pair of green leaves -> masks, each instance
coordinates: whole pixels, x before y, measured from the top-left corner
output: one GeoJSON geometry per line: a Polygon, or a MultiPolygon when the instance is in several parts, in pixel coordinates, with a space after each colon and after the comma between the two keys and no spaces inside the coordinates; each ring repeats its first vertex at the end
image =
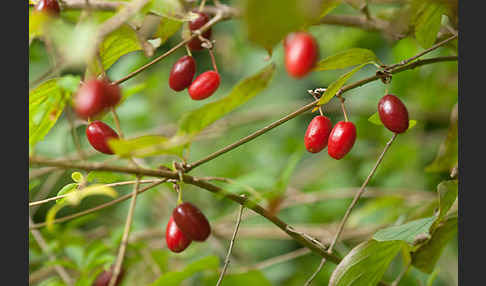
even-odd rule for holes
{"type": "Polygon", "coordinates": [[[341,261],[332,274],[329,285],[333,286],[350,285],[356,286],[361,285],[365,286],[375,285],[381,280],[390,263],[401,250],[405,261],[424,272],[431,273],[444,247],[457,231],[457,215],[446,216],[457,197],[457,181],[444,181],[438,185],[439,210],[434,216],[416,220],[397,226],[393,226],[380,230],[374,234],[372,239],[358,245],[341,261]]]}

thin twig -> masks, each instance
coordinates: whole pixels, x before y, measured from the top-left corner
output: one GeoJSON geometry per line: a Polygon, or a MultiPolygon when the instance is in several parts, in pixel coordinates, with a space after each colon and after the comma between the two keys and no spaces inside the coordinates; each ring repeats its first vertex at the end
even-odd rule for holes
{"type": "Polygon", "coordinates": [[[233,235],[231,239],[229,248],[226,256],[224,265],[216,285],[217,286],[221,285],[221,283],[226,272],[228,265],[229,267],[231,253],[233,248],[237,233],[239,228],[244,207],[243,205],[240,205],[240,210],[238,216],[237,221],[233,235]]]}
{"type": "Polygon", "coordinates": [[[109,286],[114,286],[116,282],[121,269],[124,258],[125,253],[128,240],[134,212],[136,203],[136,199],[138,194],[139,184],[139,177],[137,177],[137,182],[136,182],[131,196],[132,198],[129,208],[126,220],[125,227],[121,243],[116,262],[114,269],[113,274],[108,285],[109,286]]]}
{"type": "MultiPolygon", "coordinates": [[[[49,260],[54,262],[57,258],[53,255],[48,246],[42,235],[39,230],[34,229],[30,229],[31,233],[43,252],[47,255],[49,260]]],[[[72,279],[64,268],[59,264],[55,264],[54,267],[56,271],[64,282],[68,285],[73,285],[73,281],[72,279]]],[[[29,227],[33,225],[32,217],[29,214],[29,227]]]]}
{"type": "Polygon", "coordinates": [[[111,111],[115,124],[117,131],[119,134],[120,138],[124,139],[124,135],[121,128],[120,121],[115,108],[113,107],[111,107],[111,111]]]}
{"type": "Polygon", "coordinates": [[[67,117],[70,128],[71,134],[72,134],[73,142],[78,153],[79,157],[81,160],[85,160],[86,159],[82,149],[78,134],[76,130],[76,127],[74,123],[74,119],[73,117],[72,110],[69,106],[66,110],[67,117]]]}
{"type": "Polygon", "coordinates": [[[305,283],[304,285],[307,286],[311,285],[312,282],[321,270],[323,267],[326,261],[326,259],[324,258],[322,259],[321,259],[320,263],[317,269],[305,283]]]}

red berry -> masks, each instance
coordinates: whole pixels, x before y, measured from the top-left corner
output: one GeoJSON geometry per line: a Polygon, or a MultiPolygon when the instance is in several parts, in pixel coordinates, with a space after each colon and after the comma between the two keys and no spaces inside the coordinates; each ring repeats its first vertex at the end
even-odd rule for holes
{"type": "Polygon", "coordinates": [[[191,84],[188,89],[189,94],[193,100],[201,100],[206,98],[212,95],[216,91],[219,86],[220,82],[220,77],[218,73],[214,71],[206,71],[198,76],[191,84]]]}
{"type": "MultiPolygon", "coordinates": [[[[199,15],[198,18],[195,19],[189,22],[189,28],[192,32],[200,28],[206,24],[210,19],[208,15],[202,12],[194,12],[199,15]]],[[[191,50],[200,50],[204,48],[201,45],[202,42],[197,36],[191,40],[188,44],[188,45],[191,50]]],[[[202,33],[202,36],[207,39],[210,39],[212,32],[210,27],[209,29],[202,33]]]]}
{"type": "Polygon", "coordinates": [[[393,132],[398,133],[403,133],[408,129],[409,125],[409,120],[407,108],[399,98],[391,94],[388,94],[381,98],[378,104],[378,112],[381,120],[385,127],[393,132]]]}
{"type": "Polygon", "coordinates": [[[318,56],[318,47],[316,42],[313,36],[307,33],[303,32],[295,32],[297,33],[292,33],[287,36],[284,41],[285,61],[286,71],[287,69],[288,74],[296,78],[300,78],[306,75],[314,66],[318,56]]]}
{"type": "Polygon", "coordinates": [[[204,215],[197,207],[190,203],[186,202],[178,205],[173,211],[172,216],[175,222],[179,228],[189,239],[197,241],[205,241],[210,234],[211,230],[210,225],[208,221],[204,215]]]}
{"type": "Polygon", "coordinates": [[[182,252],[184,250],[191,244],[191,240],[184,235],[180,229],[179,229],[174,221],[172,216],[171,216],[168,222],[166,229],[166,243],[168,248],[172,251],[176,253],[182,252]]]}
{"type": "Polygon", "coordinates": [[[35,10],[40,12],[44,12],[50,15],[55,16],[59,15],[60,13],[60,7],[57,1],[58,0],[39,0],[36,4],[35,6],[35,10]]]}
{"type": "MultiPolygon", "coordinates": [[[[113,265],[109,270],[106,270],[99,274],[96,279],[92,285],[93,286],[108,286],[113,274],[113,267],[114,269],[113,265]]],[[[124,270],[120,268],[120,272],[116,280],[115,285],[116,286],[120,284],[124,275],[124,270]]]]}
{"type": "Polygon", "coordinates": [[[108,108],[116,105],[120,101],[121,97],[119,86],[111,83],[104,79],[91,79],[81,84],[81,85],[74,98],[74,109],[79,116],[86,119],[98,115],[108,108]]]}
{"type": "Polygon", "coordinates": [[[328,143],[328,139],[332,128],[332,122],[328,117],[324,116],[315,116],[309,124],[305,134],[304,141],[307,150],[312,153],[317,153],[326,147],[328,143]]]}
{"type": "Polygon", "coordinates": [[[106,124],[100,121],[95,121],[89,124],[86,130],[86,135],[89,142],[95,149],[103,153],[108,154],[114,154],[108,144],[108,140],[112,138],[118,138],[118,134],[110,127],[106,124]]]}
{"type": "Polygon", "coordinates": [[[353,146],[355,142],[356,136],[356,126],[351,122],[347,122],[341,121],[336,124],[332,130],[328,140],[328,154],[333,158],[338,160],[342,158],[350,151],[353,146]]]}
{"type": "Polygon", "coordinates": [[[169,85],[173,90],[177,91],[181,91],[190,86],[193,78],[196,71],[196,64],[194,59],[190,56],[187,55],[182,57],[174,64],[170,73],[169,80],[169,85]]]}

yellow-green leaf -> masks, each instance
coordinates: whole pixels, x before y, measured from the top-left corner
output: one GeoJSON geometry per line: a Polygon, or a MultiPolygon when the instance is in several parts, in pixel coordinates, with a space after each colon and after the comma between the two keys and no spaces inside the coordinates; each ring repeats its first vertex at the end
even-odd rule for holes
{"type": "Polygon", "coordinates": [[[251,99],[267,87],[272,78],[275,71],[275,64],[271,63],[257,73],[240,81],[232,90],[229,95],[214,102],[209,103],[185,115],[181,120],[178,133],[179,134],[195,135],[206,127],[235,109],[246,102],[251,99]]]}
{"type": "Polygon", "coordinates": [[[313,70],[320,71],[340,69],[360,64],[374,62],[378,61],[377,57],[373,51],[367,49],[357,48],[353,48],[340,52],[332,56],[330,56],[318,62],[313,70]]]}
{"type": "Polygon", "coordinates": [[[320,99],[318,103],[318,106],[325,104],[331,100],[336,94],[339,90],[346,82],[349,78],[351,78],[354,74],[368,63],[363,63],[340,77],[337,80],[330,84],[320,99]]]}
{"type": "Polygon", "coordinates": [[[321,10],[320,17],[321,18],[325,16],[335,8],[343,1],[341,0],[322,0],[321,6],[321,10]]]}
{"type": "Polygon", "coordinates": [[[155,33],[155,37],[162,39],[161,40],[160,46],[164,43],[181,28],[183,22],[171,19],[171,18],[166,17],[162,17],[161,21],[155,33]]]}
{"type": "Polygon", "coordinates": [[[415,36],[420,45],[425,49],[429,48],[435,43],[437,35],[440,29],[441,25],[441,16],[446,13],[447,8],[437,1],[431,2],[425,1],[420,8],[415,16],[415,21],[414,25],[415,29],[415,36]]]}
{"type": "Polygon", "coordinates": [[[167,154],[180,155],[182,154],[183,146],[189,142],[189,138],[185,136],[176,136],[169,138],[162,136],[149,135],[130,139],[113,139],[108,141],[108,143],[115,154],[119,155],[121,157],[146,157],[167,154]]]}

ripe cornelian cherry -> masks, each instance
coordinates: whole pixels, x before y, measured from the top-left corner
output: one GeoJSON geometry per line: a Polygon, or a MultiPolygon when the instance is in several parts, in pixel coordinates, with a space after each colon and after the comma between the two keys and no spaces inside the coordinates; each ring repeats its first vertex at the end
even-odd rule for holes
{"type": "Polygon", "coordinates": [[[86,119],[98,115],[107,109],[107,108],[115,106],[121,100],[121,94],[119,86],[111,83],[104,79],[91,79],[81,84],[81,85],[74,98],[74,108],[76,113],[82,118],[86,119]]]}
{"type": "Polygon", "coordinates": [[[339,121],[334,127],[331,132],[329,136],[328,143],[328,154],[333,158],[338,160],[342,158],[350,151],[353,146],[355,142],[356,136],[356,129],[355,125],[351,122],[339,121]]]}
{"type": "Polygon", "coordinates": [[[178,205],[173,211],[172,216],[175,222],[184,235],[190,239],[196,241],[205,241],[210,234],[211,230],[210,225],[208,221],[204,215],[197,207],[190,203],[186,202],[178,205]]]}
{"type": "Polygon", "coordinates": [[[190,86],[196,71],[196,64],[194,58],[187,55],[180,58],[173,66],[170,73],[169,80],[169,85],[173,90],[177,91],[181,91],[190,86]]]}
{"type": "Polygon", "coordinates": [[[35,10],[40,12],[44,12],[47,14],[54,16],[56,16],[60,14],[60,7],[57,1],[58,0],[40,0],[36,3],[35,8],[35,10]]]}
{"type": "Polygon", "coordinates": [[[173,252],[177,253],[181,252],[187,248],[191,243],[191,240],[185,236],[182,232],[178,227],[173,219],[172,215],[168,222],[166,229],[166,243],[168,248],[173,252]]]}
{"type": "MultiPolygon", "coordinates": [[[[92,286],[108,286],[111,279],[114,271],[113,266],[108,270],[105,270],[97,276],[96,280],[93,282],[92,286]]],[[[124,269],[120,269],[120,272],[116,280],[114,285],[117,286],[120,284],[124,275],[124,269]]]]}
{"type": "Polygon", "coordinates": [[[318,47],[316,42],[313,36],[305,32],[296,32],[290,34],[286,37],[284,41],[285,63],[286,69],[289,75],[295,78],[300,78],[304,76],[309,73],[314,66],[316,61],[318,57],[318,47]]]}
{"type": "Polygon", "coordinates": [[[206,71],[198,76],[192,83],[188,88],[188,92],[192,99],[197,100],[201,100],[206,98],[212,95],[216,91],[219,86],[220,82],[220,77],[218,73],[214,71],[206,71]]]}
{"type": "Polygon", "coordinates": [[[305,146],[308,151],[312,153],[318,153],[327,146],[330,133],[332,129],[332,122],[328,117],[319,115],[320,116],[315,116],[309,124],[306,131],[304,139],[305,146]]]}
{"type": "MultiPolygon", "coordinates": [[[[199,15],[198,18],[195,19],[189,22],[189,28],[192,32],[193,31],[197,30],[206,24],[210,19],[208,15],[202,12],[194,12],[199,15]]],[[[201,50],[204,48],[201,46],[202,42],[197,36],[190,41],[189,41],[188,45],[191,50],[201,50]]],[[[202,37],[203,37],[209,40],[211,36],[212,32],[210,27],[209,29],[202,33],[202,37]]]]}
{"type": "Polygon", "coordinates": [[[378,113],[381,120],[385,127],[393,132],[398,133],[402,133],[406,131],[409,127],[409,118],[407,108],[399,98],[391,94],[388,94],[381,98],[378,104],[378,113]]]}
{"type": "Polygon", "coordinates": [[[107,154],[114,154],[108,144],[108,140],[112,138],[119,138],[118,134],[108,125],[100,121],[95,121],[88,125],[86,131],[86,135],[89,142],[92,146],[94,148],[100,152],[107,154]]]}

